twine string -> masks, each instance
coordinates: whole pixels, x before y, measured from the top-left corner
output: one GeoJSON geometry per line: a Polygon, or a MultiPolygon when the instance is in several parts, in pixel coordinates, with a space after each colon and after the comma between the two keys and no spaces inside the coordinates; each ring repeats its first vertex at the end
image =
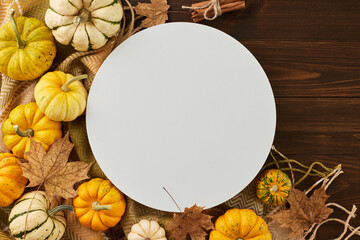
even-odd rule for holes
{"type": "Polygon", "coordinates": [[[193,6],[182,6],[183,9],[198,10],[202,9],[206,9],[204,13],[204,19],[205,19],[210,21],[215,19],[219,16],[222,15],[221,5],[220,4],[220,0],[210,0],[208,3],[202,6],[197,7],[193,6]],[[214,11],[214,15],[212,16],[213,17],[209,16],[209,11],[210,11],[212,10],[214,11]]]}

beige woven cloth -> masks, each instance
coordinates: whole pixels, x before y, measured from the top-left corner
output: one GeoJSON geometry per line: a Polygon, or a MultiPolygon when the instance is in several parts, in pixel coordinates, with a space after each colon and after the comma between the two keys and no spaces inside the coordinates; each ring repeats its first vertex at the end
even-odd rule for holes
{"type": "MultiPolygon", "coordinates": [[[[49,70],[61,70],[75,75],[87,73],[90,77],[83,82],[86,89],[89,90],[95,75],[101,64],[108,55],[118,44],[124,40],[114,37],[102,48],[96,51],[82,52],[76,52],[70,47],[57,44],[57,56],[51,69],[49,70]]],[[[0,124],[6,119],[11,109],[18,105],[34,101],[33,90],[37,80],[31,81],[17,81],[1,74],[0,105],[0,124]]],[[[222,214],[229,208],[248,208],[253,209],[258,215],[264,215],[271,210],[256,197],[255,182],[252,182],[249,186],[236,196],[220,206],[207,210],[211,214],[216,217],[222,214]]],[[[4,0],[0,0],[0,25],[7,23],[10,9],[15,8],[17,15],[24,15],[28,17],[34,17],[43,20],[48,4],[48,0],[16,0],[10,1],[4,0]]],[[[69,130],[71,138],[75,146],[75,153],[72,154],[72,158],[78,160],[86,162],[91,162],[95,160],[90,148],[87,137],[85,123],[85,119],[83,116],[63,127],[69,130]]],[[[121,222],[126,236],[132,225],[141,219],[145,218],[150,219],[156,219],[162,222],[163,220],[172,216],[171,214],[146,207],[136,202],[127,197],[127,210],[121,222]]],[[[80,234],[69,233],[62,239],[83,240],[98,239],[98,234],[89,233],[79,229],[80,234]]],[[[90,170],[91,177],[106,177],[97,164],[90,170]]],[[[7,218],[9,208],[0,211],[0,227],[7,218]]],[[[0,151],[8,151],[3,143],[2,136],[0,132],[0,151]]],[[[2,240],[2,233],[0,230],[0,236],[2,240]]]]}

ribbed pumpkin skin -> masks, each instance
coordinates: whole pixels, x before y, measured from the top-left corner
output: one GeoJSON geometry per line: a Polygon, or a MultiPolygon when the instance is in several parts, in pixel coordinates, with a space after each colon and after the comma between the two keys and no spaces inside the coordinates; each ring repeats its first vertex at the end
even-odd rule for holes
{"type": "Polygon", "coordinates": [[[141,220],[141,221],[137,223],[132,226],[131,231],[128,236],[128,240],[167,240],[165,230],[155,221],[145,220],[141,220]]]}
{"type": "Polygon", "coordinates": [[[29,18],[20,16],[20,17],[15,18],[16,24],[22,40],[26,42],[25,48],[20,49],[18,48],[15,33],[10,21],[0,28],[0,72],[16,80],[32,80],[37,78],[47,71],[52,64],[56,54],[56,49],[55,42],[50,29],[45,24],[39,20],[34,18],[29,18]]]}
{"type": "Polygon", "coordinates": [[[262,173],[259,178],[257,182],[257,194],[258,198],[262,200],[264,203],[275,206],[283,204],[286,200],[289,195],[292,185],[290,178],[286,174],[280,170],[276,169],[271,169],[262,173]]]}
{"type": "Polygon", "coordinates": [[[211,231],[209,240],[235,240],[239,239],[248,240],[271,240],[272,238],[265,221],[253,211],[249,209],[230,209],[223,215],[218,218],[215,223],[215,230],[211,231]]]}
{"type": "Polygon", "coordinates": [[[27,182],[27,178],[22,176],[22,170],[17,158],[13,154],[9,153],[0,153],[0,207],[4,207],[8,206],[21,196],[24,191],[27,182]]]}
{"type": "Polygon", "coordinates": [[[54,208],[56,204],[50,202],[43,191],[34,191],[23,195],[15,204],[9,215],[9,227],[12,234],[16,239],[23,239],[25,228],[25,221],[26,223],[26,236],[26,240],[41,240],[45,239],[50,240],[59,240],[64,235],[66,223],[63,212],[58,212],[53,218],[48,215],[47,210],[54,208]],[[28,218],[27,216],[27,223],[26,221],[26,217],[29,208],[28,218]]]}
{"type": "Polygon", "coordinates": [[[107,229],[116,225],[120,220],[125,211],[126,203],[123,195],[109,180],[105,180],[100,178],[96,178],[91,180],[80,185],[78,189],[78,196],[73,200],[74,211],[81,224],[96,231],[103,231],[107,229]],[[92,206],[94,202],[98,202],[103,206],[110,205],[110,210],[103,210],[97,211],[93,210],[92,206]]]}
{"type": "Polygon", "coordinates": [[[53,34],[57,41],[66,45],[71,44],[77,51],[85,51],[93,49],[97,49],[105,45],[109,38],[114,36],[119,31],[121,20],[123,16],[123,10],[119,1],[113,0],[89,1],[91,0],[74,0],[70,1],[66,0],[50,0],[50,7],[47,11],[45,17],[46,24],[53,32],[53,34]]]}
{"type": "Polygon", "coordinates": [[[25,105],[20,105],[13,109],[10,113],[8,119],[4,123],[2,129],[4,136],[4,140],[5,144],[13,153],[17,157],[27,159],[24,153],[28,151],[30,146],[30,137],[22,137],[16,134],[14,129],[14,125],[19,125],[20,131],[25,131],[30,128],[34,130],[34,134],[33,139],[41,143],[45,149],[47,151],[56,138],[61,138],[62,134],[61,127],[61,123],[53,121],[48,118],[42,113],[34,101],[25,105]]]}
{"type": "Polygon", "coordinates": [[[66,82],[74,77],[74,76],[70,74],[66,74],[60,71],[46,73],[39,81],[36,86],[34,92],[35,99],[37,104],[42,112],[50,119],[56,121],[71,121],[75,119],[84,112],[86,105],[87,96],[87,92],[83,85],[80,81],[76,81],[70,84],[68,92],[63,91],[61,88],[66,82]]]}

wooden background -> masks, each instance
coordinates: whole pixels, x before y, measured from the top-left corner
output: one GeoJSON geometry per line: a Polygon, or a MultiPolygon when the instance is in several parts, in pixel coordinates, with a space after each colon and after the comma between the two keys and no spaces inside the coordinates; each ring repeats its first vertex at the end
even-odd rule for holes
{"type": "MultiPolygon", "coordinates": [[[[274,145],[283,153],[304,163],[310,163],[315,160],[320,161],[331,167],[341,163],[343,167],[344,172],[328,190],[331,195],[329,201],[337,202],[350,210],[354,203],[360,208],[360,52],[360,0],[276,0],[262,1],[250,0],[246,2],[248,8],[244,13],[234,12],[225,14],[214,21],[200,23],[212,26],[229,34],[238,40],[250,50],[262,65],[270,80],[276,100],[277,110],[277,127],[274,145]]],[[[181,9],[181,5],[190,5],[196,1],[176,0],[167,0],[171,6],[169,16],[171,21],[191,21],[189,12],[181,9]]],[[[328,240],[336,237],[342,232],[343,227],[334,223],[326,225],[320,230],[318,240],[328,240]]],[[[352,226],[360,226],[360,209],[357,219],[351,221],[352,226]]],[[[333,216],[345,218],[344,214],[337,212],[333,216]]],[[[360,239],[355,237],[350,239],[360,239]]]]}

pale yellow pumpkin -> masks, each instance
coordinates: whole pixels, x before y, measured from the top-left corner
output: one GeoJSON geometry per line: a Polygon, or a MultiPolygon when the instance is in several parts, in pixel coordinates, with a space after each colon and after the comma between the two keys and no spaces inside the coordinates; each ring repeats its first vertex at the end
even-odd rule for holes
{"type": "Polygon", "coordinates": [[[50,29],[45,24],[39,20],[34,18],[29,18],[20,16],[14,19],[14,11],[12,11],[10,15],[10,21],[0,28],[0,72],[16,80],[32,80],[37,78],[44,74],[51,66],[56,54],[56,49],[55,42],[50,29]]]}
{"type": "Polygon", "coordinates": [[[131,231],[128,236],[128,240],[167,240],[165,230],[155,221],[145,220],[141,220],[141,221],[137,223],[132,226],[131,231]]]}
{"type": "Polygon", "coordinates": [[[50,7],[45,15],[45,21],[47,26],[52,29],[54,36],[59,43],[67,45],[70,44],[78,51],[85,51],[93,49],[97,49],[105,45],[109,38],[114,36],[119,31],[121,20],[123,16],[123,10],[120,1],[116,0],[70,0],[49,0],[50,7]]]}
{"type": "Polygon", "coordinates": [[[42,112],[50,119],[56,121],[71,121],[75,119],[84,112],[86,106],[87,96],[87,92],[80,80],[87,77],[87,75],[82,75],[75,77],[73,75],[58,71],[46,73],[39,81],[35,87],[34,95],[37,104],[42,112]]]}
{"type": "Polygon", "coordinates": [[[61,123],[51,120],[42,113],[34,101],[25,105],[20,105],[13,109],[10,113],[8,119],[4,123],[2,129],[3,132],[5,145],[11,150],[16,157],[25,158],[26,160],[25,152],[29,151],[30,143],[30,137],[32,137],[35,141],[40,142],[46,151],[48,150],[53,143],[56,138],[61,138],[62,134],[61,127],[61,123]]]}

